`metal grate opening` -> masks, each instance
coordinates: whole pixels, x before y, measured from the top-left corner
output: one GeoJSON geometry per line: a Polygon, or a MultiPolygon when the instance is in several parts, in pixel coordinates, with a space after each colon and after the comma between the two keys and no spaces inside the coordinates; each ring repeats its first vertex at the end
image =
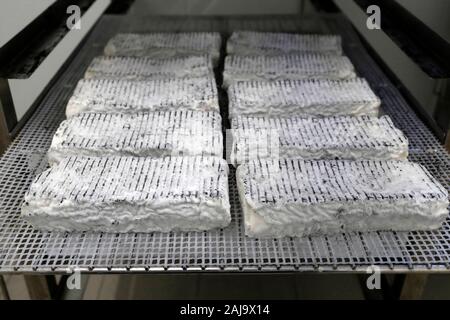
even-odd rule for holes
{"type": "MultiPolygon", "coordinates": [[[[326,16],[319,25],[317,19],[300,21],[298,17],[247,17],[153,18],[124,20],[119,16],[104,16],[55,86],[50,91],[0,161],[0,272],[64,272],[75,267],[87,272],[202,271],[347,271],[364,272],[368,266],[374,264],[387,271],[450,271],[450,219],[440,230],[433,232],[390,232],[352,233],[329,237],[289,238],[278,240],[255,240],[244,236],[242,217],[236,185],[234,168],[230,170],[229,182],[232,220],[230,226],[222,230],[197,233],[108,234],[96,233],[43,233],[36,231],[20,218],[20,209],[23,197],[35,175],[47,167],[46,153],[50,145],[53,134],[64,117],[65,107],[78,81],[93,57],[99,54],[110,37],[118,31],[178,31],[219,31],[226,35],[232,30],[238,29],[276,31],[327,32],[339,32],[344,38],[344,50],[354,63],[359,74],[365,77],[382,100],[382,110],[392,118],[396,126],[402,130],[410,141],[410,160],[423,164],[442,184],[449,188],[450,174],[450,157],[430,131],[415,114],[363,48],[351,26],[341,16],[326,16]]],[[[221,92],[222,115],[226,116],[228,108],[223,108],[226,99],[221,92]]]]}

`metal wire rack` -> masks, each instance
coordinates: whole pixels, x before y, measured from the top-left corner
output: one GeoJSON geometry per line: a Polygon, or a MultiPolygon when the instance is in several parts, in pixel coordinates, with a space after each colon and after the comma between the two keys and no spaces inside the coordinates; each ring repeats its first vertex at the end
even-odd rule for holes
{"type": "MultiPolygon", "coordinates": [[[[279,17],[199,17],[195,18],[175,17],[147,17],[139,19],[130,19],[104,15],[73,60],[40,104],[37,109],[0,160],[0,273],[61,273],[76,269],[86,272],[246,271],[320,271],[365,272],[370,265],[377,265],[381,270],[393,272],[424,271],[432,272],[443,271],[450,272],[450,218],[440,230],[432,232],[392,232],[350,233],[329,237],[287,238],[279,240],[256,240],[245,237],[234,173],[231,169],[229,181],[232,221],[230,226],[224,229],[207,232],[130,234],[76,233],[43,233],[35,230],[20,218],[20,209],[23,197],[35,175],[47,167],[46,153],[54,132],[64,117],[65,106],[83,72],[93,57],[99,54],[108,39],[118,31],[156,31],[165,30],[220,31],[226,36],[234,29],[297,32],[339,32],[344,38],[344,50],[354,63],[359,74],[367,79],[382,101],[382,109],[408,137],[410,142],[410,160],[423,164],[448,190],[450,178],[450,157],[430,131],[416,115],[366,52],[352,28],[344,18],[332,15],[322,19],[302,20],[295,16],[279,17]]],[[[224,117],[227,113],[226,100],[222,92],[222,111],[224,117]]]]}

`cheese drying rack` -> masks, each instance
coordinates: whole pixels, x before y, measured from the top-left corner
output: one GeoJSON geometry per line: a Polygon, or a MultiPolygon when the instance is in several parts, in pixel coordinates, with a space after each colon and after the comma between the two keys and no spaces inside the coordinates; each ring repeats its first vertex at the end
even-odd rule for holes
{"type": "MultiPolygon", "coordinates": [[[[366,272],[369,266],[376,265],[384,272],[450,272],[450,218],[440,230],[431,232],[388,232],[350,233],[327,237],[287,238],[275,240],[256,240],[244,236],[242,213],[239,202],[234,169],[230,168],[229,187],[232,221],[226,229],[203,232],[132,234],[77,233],[43,233],[35,230],[19,217],[23,197],[34,177],[47,167],[46,153],[54,132],[64,117],[65,106],[76,85],[93,57],[100,54],[108,39],[117,32],[186,31],[219,31],[225,40],[232,30],[256,30],[261,31],[338,33],[342,35],[345,54],[352,60],[359,75],[366,78],[375,92],[382,100],[382,109],[407,136],[410,143],[410,160],[421,163],[449,190],[450,176],[450,157],[432,133],[414,112],[366,51],[352,27],[342,15],[324,15],[319,19],[302,19],[298,16],[249,17],[143,17],[139,19],[105,15],[100,20],[56,81],[0,160],[0,273],[49,274],[63,273],[75,270],[94,273],[149,272],[296,272],[301,271],[366,272]]],[[[221,110],[224,124],[228,126],[226,94],[220,90],[221,110]]]]}

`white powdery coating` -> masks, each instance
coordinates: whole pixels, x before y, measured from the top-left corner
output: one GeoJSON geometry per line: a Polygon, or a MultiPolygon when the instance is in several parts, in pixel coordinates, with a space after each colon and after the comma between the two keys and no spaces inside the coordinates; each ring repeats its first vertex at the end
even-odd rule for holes
{"type": "Polygon", "coordinates": [[[69,157],[37,176],[26,195],[22,210],[22,216],[39,230],[60,231],[142,232],[160,231],[165,232],[174,230],[185,231],[198,231],[227,226],[231,220],[228,193],[228,166],[225,160],[215,157],[172,157],[156,159],[132,157],[69,157]]]}
{"type": "Polygon", "coordinates": [[[264,238],[270,237],[301,236],[321,234],[332,234],[351,231],[373,231],[382,230],[405,231],[439,229],[448,215],[448,192],[421,165],[405,161],[373,161],[369,160],[357,161],[334,160],[307,161],[296,159],[282,159],[278,160],[256,160],[237,167],[237,182],[244,215],[246,235],[264,238]]]}
{"type": "Polygon", "coordinates": [[[247,116],[241,116],[232,119],[232,131],[233,141],[231,155],[231,161],[235,166],[252,160],[277,157],[278,158],[327,159],[346,159],[351,160],[360,159],[383,160],[406,160],[408,153],[408,141],[402,132],[395,127],[392,121],[387,115],[380,118],[364,116],[360,117],[336,117],[316,118],[284,117],[274,118],[247,116]]]}
{"type": "Polygon", "coordinates": [[[361,78],[346,80],[283,80],[270,82],[264,81],[247,81],[234,83],[228,88],[229,102],[229,118],[240,115],[267,115],[271,116],[296,115],[328,116],[341,115],[350,115],[354,116],[363,115],[378,116],[381,101],[372,90],[366,80],[361,78]]]}
{"type": "Polygon", "coordinates": [[[341,55],[342,53],[341,37],[337,35],[300,34],[286,33],[256,32],[252,31],[235,31],[227,41],[227,53],[239,55],[270,55],[309,52],[317,52],[341,55]]]}
{"type": "Polygon", "coordinates": [[[344,56],[313,53],[309,54],[292,54],[286,55],[264,56],[257,55],[249,56],[242,56],[234,55],[225,57],[225,64],[223,76],[223,85],[225,88],[238,81],[262,80],[262,81],[310,79],[332,79],[337,80],[348,79],[356,77],[354,67],[348,58],[344,56]]]}
{"type": "Polygon", "coordinates": [[[99,78],[122,79],[132,79],[136,80],[157,79],[184,78],[189,78],[213,76],[213,69],[211,60],[208,55],[198,55],[194,56],[179,57],[155,59],[144,57],[101,56],[94,58],[85,73],[84,79],[99,78]]]}
{"type": "Polygon", "coordinates": [[[215,112],[173,111],[171,112],[148,112],[131,114],[83,113],[62,122],[55,134],[50,148],[48,152],[48,160],[51,165],[59,162],[66,157],[79,155],[92,156],[131,155],[145,157],[161,157],[169,155],[175,156],[180,155],[209,155],[221,157],[223,153],[223,141],[221,127],[221,115],[215,112]]]}
{"type": "Polygon", "coordinates": [[[216,65],[220,56],[221,38],[219,33],[213,32],[185,32],[175,33],[163,32],[161,33],[121,33],[114,36],[107,44],[104,50],[104,55],[119,56],[145,56],[153,58],[162,58],[201,54],[208,54],[216,65]]]}
{"type": "Polygon", "coordinates": [[[202,111],[219,111],[218,95],[215,81],[212,75],[200,78],[169,79],[149,80],[94,79],[80,80],[73,94],[68,103],[66,110],[66,115],[68,118],[82,112],[118,112],[129,113],[143,111],[197,110],[202,111]]]}

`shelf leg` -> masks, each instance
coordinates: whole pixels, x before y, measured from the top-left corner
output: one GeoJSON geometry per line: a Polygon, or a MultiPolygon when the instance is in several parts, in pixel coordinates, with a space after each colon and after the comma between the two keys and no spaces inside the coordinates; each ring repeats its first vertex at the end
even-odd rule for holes
{"type": "Polygon", "coordinates": [[[52,295],[51,291],[52,283],[51,285],[52,280],[48,278],[53,276],[37,275],[25,275],[24,277],[28,290],[31,300],[52,300],[52,295]]]}
{"type": "Polygon", "coordinates": [[[421,299],[427,282],[428,274],[406,274],[403,283],[401,290],[399,300],[410,300],[421,299]]]}
{"type": "Polygon", "coordinates": [[[0,293],[4,300],[10,300],[10,296],[7,288],[6,283],[3,276],[1,274],[0,277],[0,293]]]}
{"type": "Polygon", "coordinates": [[[2,155],[7,148],[11,141],[8,128],[6,122],[5,116],[2,107],[1,100],[0,102],[0,155],[2,155]]]}

